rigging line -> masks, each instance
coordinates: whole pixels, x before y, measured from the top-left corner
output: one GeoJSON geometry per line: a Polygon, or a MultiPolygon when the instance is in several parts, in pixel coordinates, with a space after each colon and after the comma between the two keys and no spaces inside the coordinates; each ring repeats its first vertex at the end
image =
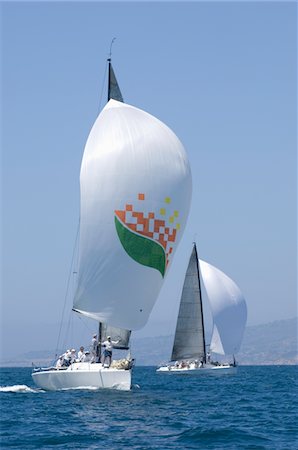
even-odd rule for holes
{"type": "MultiPolygon", "coordinates": [[[[78,314],[75,317],[82,323],[83,329],[81,329],[81,331],[80,336],[76,335],[78,338],[79,336],[81,343],[83,340],[87,340],[87,338],[85,335],[86,330],[87,330],[89,335],[93,334],[94,332],[93,328],[89,326],[88,325],[89,322],[86,321],[86,318],[78,314]]],[[[86,349],[90,347],[90,344],[86,344],[88,343],[84,344],[84,348],[86,348],[86,349]]]]}
{"type": "Polygon", "coordinates": [[[71,344],[70,343],[73,342],[73,316],[71,312],[69,314],[67,327],[66,328],[66,332],[63,344],[63,348],[66,348],[68,345],[66,345],[67,341],[67,337],[69,339],[69,348],[71,348],[74,346],[71,344]]]}
{"type": "Polygon", "coordinates": [[[108,61],[106,61],[106,65],[104,74],[102,86],[101,91],[99,103],[98,115],[99,114],[102,108],[101,106],[102,104],[103,93],[106,81],[108,65],[108,61]]]}
{"type": "Polygon", "coordinates": [[[113,38],[110,45],[110,50],[107,61],[106,60],[106,64],[105,71],[103,81],[101,91],[99,103],[99,108],[98,112],[99,114],[102,108],[101,106],[102,104],[103,93],[106,80],[108,65],[108,64],[111,60],[112,52],[112,47],[114,42],[116,38],[114,36],[113,38]]]}
{"type": "Polygon", "coordinates": [[[69,274],[67,284],[63,307],[61,320],[60,323],[60,327],[56,346],[55,357],[57,357],[57,353],[60,340],[61,333],[64,316],[67,299],[68,295],[70,282],[73,270],[74,259],[76,254],[76,250],[78,238],[80,222],[80,220],[77,227],[77,229],[75,241],[71,262],[69,274]]]}
{"type": "Polygon", "coordinates": [[[66,332],[64,336],[64,340],[62,342],[61,348],[64,349],[68,348],[70,349],[74,346],[70,343],[73,341],[73,317],[71,313],[71,311],[68,316],[68,322],[66,328],[66,332]]]}
{"type": "Polygon", "coordinates": [[[116,39],[116,37],[113,37],[113,38],[110,45],[109,59],[111,59],[112,53],[112,46],[114,42],[116,39]]]}
{"type": "Polygon", "coordinates": [[[89,327],[81,315],[77,315],[76,317],[80,320],[81,320],[83,324],[87,331],[88,330],[90,332],[94,331],[93,330],[93,328],[89,327]]]}

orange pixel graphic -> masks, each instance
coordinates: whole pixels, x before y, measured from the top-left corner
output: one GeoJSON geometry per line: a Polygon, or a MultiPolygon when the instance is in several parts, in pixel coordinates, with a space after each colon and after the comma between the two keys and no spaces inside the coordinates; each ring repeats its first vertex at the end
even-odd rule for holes
{"type": "MultiPolygon", "coordinates": [[[[135,211],[133,204],[126,204],[124,210],[116,210],[115,213],[122,223],[123,223],[130,229],[136,233],[152,239],[160,244],[164,248],[166,256],[166,266],[169,262],[169,257],[173,251],[173,246],[176,240],[177,231],[180,227],[179,223],[174,227],[173,220],[169,220],[170,224],[167,224],[165,219],[156,218],[154,212],[148,212],[147,214],[143,212],[135,211]]],[[[138,193],[138,200],[141,201],[145,200],[145,193],[138,193]]],[[[171,202],[167,196],[165,203],[171,202]]],[[[177,218],[178,214],[176,210],[174,216],[177,218]]],[[[169,218],[174,219],[173,215],[169,218]]]]}

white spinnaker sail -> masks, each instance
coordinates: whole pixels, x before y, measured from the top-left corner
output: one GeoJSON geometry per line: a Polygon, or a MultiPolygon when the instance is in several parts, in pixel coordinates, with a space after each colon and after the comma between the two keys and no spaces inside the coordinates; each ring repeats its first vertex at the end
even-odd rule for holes
{"type": "Polygon", "coordinates": [[[216,353],[230,355],[238,352],[241,344],[246,323],[247,315],[247,309],[245,300],[240,290],[233,280],[232,280],[220,270],[208,263],[200,260],[200,268],[202,277],[209,300],[213,317],[213,330],[210,347],[210,350],[216,353]]]}
{"type": "Polygon", "coordinates": [[[145,325],[159,292],[178,243],[182,235],[188,215],[191,197],[191,173],[186,153],[180,141],[170,129],[156,118],[141,110],[114,100],[110,100],[98,117],[87,140],[81,167],[81,207],[78,286],[74,301],[74,309],[88,316],[116,327],[132,330],[138,329],[145,325]]]}

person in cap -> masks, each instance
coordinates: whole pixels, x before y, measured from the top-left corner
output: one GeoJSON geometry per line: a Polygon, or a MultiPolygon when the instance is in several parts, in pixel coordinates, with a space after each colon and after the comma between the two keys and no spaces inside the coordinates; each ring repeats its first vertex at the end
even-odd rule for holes
{"type": "Polygon", "coordinates": [[[83,361],[81,362],[91,362],[91,355],[89,351],[86,351],[83,357],[83,361]]]}
{"type": "Polygon", "coordinates": [[[63,355],[63,364],[61,365],[65,366],[69,366],[71,363],[71,351],[69,348],[63,355]]]}
{"type": "Polygon", "coordinates": [[[112,360],[112,355],[113,345],[119,344],[120,340],[114,341],[112,341],[110,336],[107,336],[107,340],[102,343],[102,346],[106,348],[105,349],[103,355],[103,360],[102,362],[103,366],[108,367],[110,367],[112,360]],[[108,363],[105,363],[106,360],[108,360],[108,363]]]}

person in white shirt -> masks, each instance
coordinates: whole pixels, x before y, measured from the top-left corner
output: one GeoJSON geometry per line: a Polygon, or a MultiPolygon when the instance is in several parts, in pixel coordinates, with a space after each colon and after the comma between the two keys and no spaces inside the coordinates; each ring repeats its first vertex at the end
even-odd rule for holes
{"type": "Polygon", "coordinates": [[[210,364],[211,362],[211,355],[209,351],[207,353],[207,363],[210,364]]]}
{"type": "Polygon", "coordinates": [[[109,361],[108,366],[109,368],[110,364],[111,366],[113,345],[115,345],[120,342],[119,340],[115,341],[112,341],[110,336],[107,336],[107,340],[102,343],[103,344],[101,345],[105,347],[103,359],[102,363],[104,367],[106,359],[110,360],[109,361]]]}
{"type": "Polygon", "coordinates": [[[62,354],[58,359],[55,366],[58,370],[59,369],[63,366],[64,357],[62,354]]]}
{"type": "Polygon", "coordinates": [[[81,346],[79,351],[78,353],[77,362],[82,362],[84,357],[84,348],[85,347],[81,346]]]}
{"type": "Polygon", "coordinates": [[[91,355],[89,351],[86,351],[84,355],[82,363],[83,362],[91,362],[91,355]]]}
{"type": "Polygon", "coordinates": [[[63,355],[63,366],[69,366],[71,363],[71,350],[67,350],[63,355]]]}
{"type": "Polygon", "coordinates": [[[76,360],[76,353],[75,349],[71,349],[70,358],[70,363],[73,364],[76,360]]]}

